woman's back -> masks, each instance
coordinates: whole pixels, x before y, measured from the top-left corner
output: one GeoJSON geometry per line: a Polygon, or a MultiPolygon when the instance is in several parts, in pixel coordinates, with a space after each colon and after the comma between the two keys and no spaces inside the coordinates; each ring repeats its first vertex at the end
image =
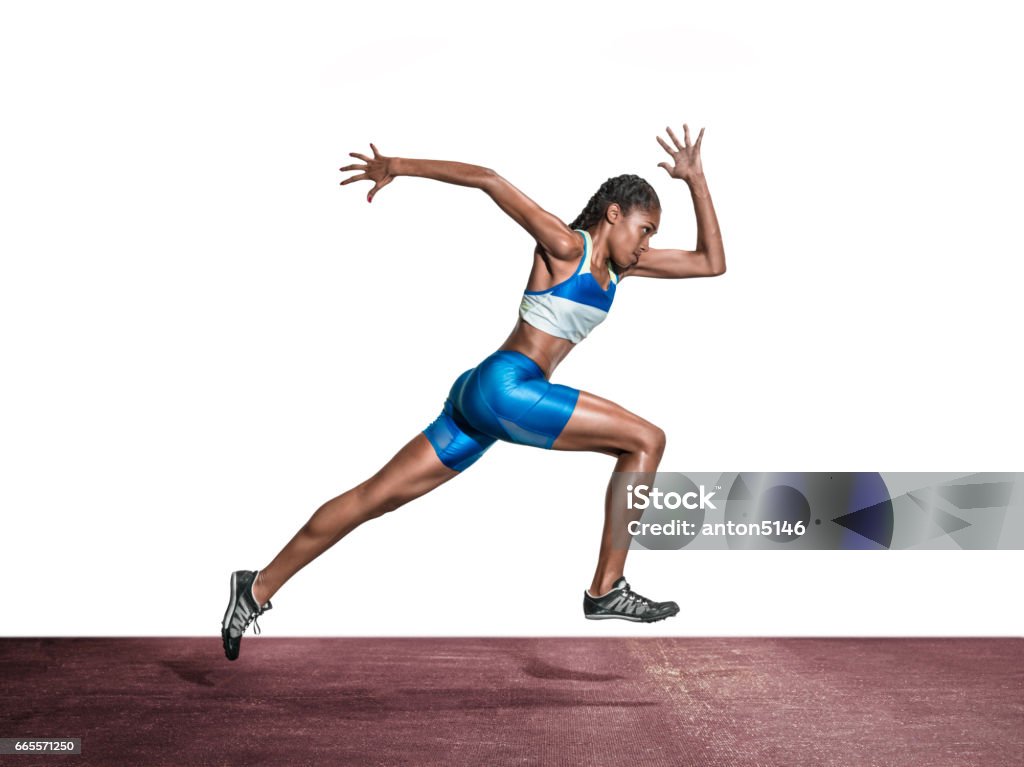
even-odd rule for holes
{"type": "Polygon", "coordinates": [[[590,268],[593,245],[589,232],[585,230],[575,230],[583,237],[584,243],[583,253],[572,275],[553,286],[545,289],[525,291],[520,307],[520,317],[530,325],[553,336],[578,343],[606,318],[615,296],[618,278],[609,262],[607,266],[606,284],[601,283],[590,268]]]}

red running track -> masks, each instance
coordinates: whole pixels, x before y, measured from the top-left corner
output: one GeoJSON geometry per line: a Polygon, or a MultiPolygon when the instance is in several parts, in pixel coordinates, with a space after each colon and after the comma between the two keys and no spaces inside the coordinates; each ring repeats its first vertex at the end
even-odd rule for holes
{"type": "Polygon", "coordinates": [[[271,638],[246,635],[238,662],[225,660],[219,638],[0,638],[0,737],[81,737],[82,756],[0,756],[0,765],[353,765],[473,765],[670,766],[787,767],[1020,767],[1024,762],[1024,639],[523,638],[271,638]]]}

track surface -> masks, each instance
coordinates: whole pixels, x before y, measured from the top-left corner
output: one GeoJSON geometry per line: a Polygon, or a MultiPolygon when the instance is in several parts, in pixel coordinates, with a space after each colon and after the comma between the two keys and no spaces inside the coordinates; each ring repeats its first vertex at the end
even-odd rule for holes
{"type": "Polygon", "coordinates": [[[218,638],[0,638],[0,737],[82,737],[83,755],[37,758],[21,755],[0,756],[0,765],[309,765],[560,765],[786,767],[812,766],[995,767],[1024,764],[1024,639],[488,638],[269,638],[246,635],[238,662],[226,661],[218,638]]]}

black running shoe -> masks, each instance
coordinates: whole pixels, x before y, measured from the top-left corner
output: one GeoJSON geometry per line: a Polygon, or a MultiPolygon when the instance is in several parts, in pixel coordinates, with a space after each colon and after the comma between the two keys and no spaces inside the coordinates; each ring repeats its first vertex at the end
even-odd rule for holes
{"type": "MultiPolygon", "coordinates": [[[[222,638],[226,657],[230,660],[238,659],[241,639],[247,627],[266,611],[273,608],[270,601],[261,607],[257,603],[251,590],[258,572],[243,570],[232,573],[230,584],[230,600],[222,624],[222,638]]],[[[254,624],[254,633],[259,635],[260,629],[258,623],[254,624]]]]}
{"type": "Polygon", "coordinates": [[[597,597],[592,596],[585,590],[583,604],[584,614],[587,619],[607,619],[616,618],[639,622],[654,622],[676,615],[679,611],[679,607],[674,601],[654,602],[634,592],[624,577],[620,577],[607,594],[597,597]]]}

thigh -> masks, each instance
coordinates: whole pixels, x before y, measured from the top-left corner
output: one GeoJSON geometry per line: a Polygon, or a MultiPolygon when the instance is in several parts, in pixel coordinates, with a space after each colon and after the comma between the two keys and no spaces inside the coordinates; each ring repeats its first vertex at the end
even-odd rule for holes
{"type": "Polygon", "coordinates": [[[540,367],[529,358],[519,352],[499,351],[487,358],[467,379],[466,384],[458,393],[455,403],[471,425],[482,432],[508,442],[544,448],[550,448],[570,417],[579,393],[576,389],[560,384],[553,384],[546,380],[540,367]]]}
{"type": "Polygon", "coordinates": [[[442,411],[433,422],[423,430],[422,435],[429,443],[437,460],[445,467],[456,472],[464,470],[477,461],[495,442],[496,438],[476,428],[469,423],[456,404],[459,394],[473,371],[469,369],[458,377],[445,401],[442,411]]]}
{"type": "Polygon", "coordinates": [[[594,451],[616,456],[624,452],[642,449],[650,434],[660,430],[655,425],[612,401],[581,390],[571,416],[552,446],[556,450],[594,451]]]}
{"type": "Polygon", "coordinates": [[[369,505],[390,509],[408,502],[427,493],[456,476],[460,473],[445,465],[439,458],[427,437],[421,431],[407,443],[380,469],[357,489],[367,494],[369,505]]]}

